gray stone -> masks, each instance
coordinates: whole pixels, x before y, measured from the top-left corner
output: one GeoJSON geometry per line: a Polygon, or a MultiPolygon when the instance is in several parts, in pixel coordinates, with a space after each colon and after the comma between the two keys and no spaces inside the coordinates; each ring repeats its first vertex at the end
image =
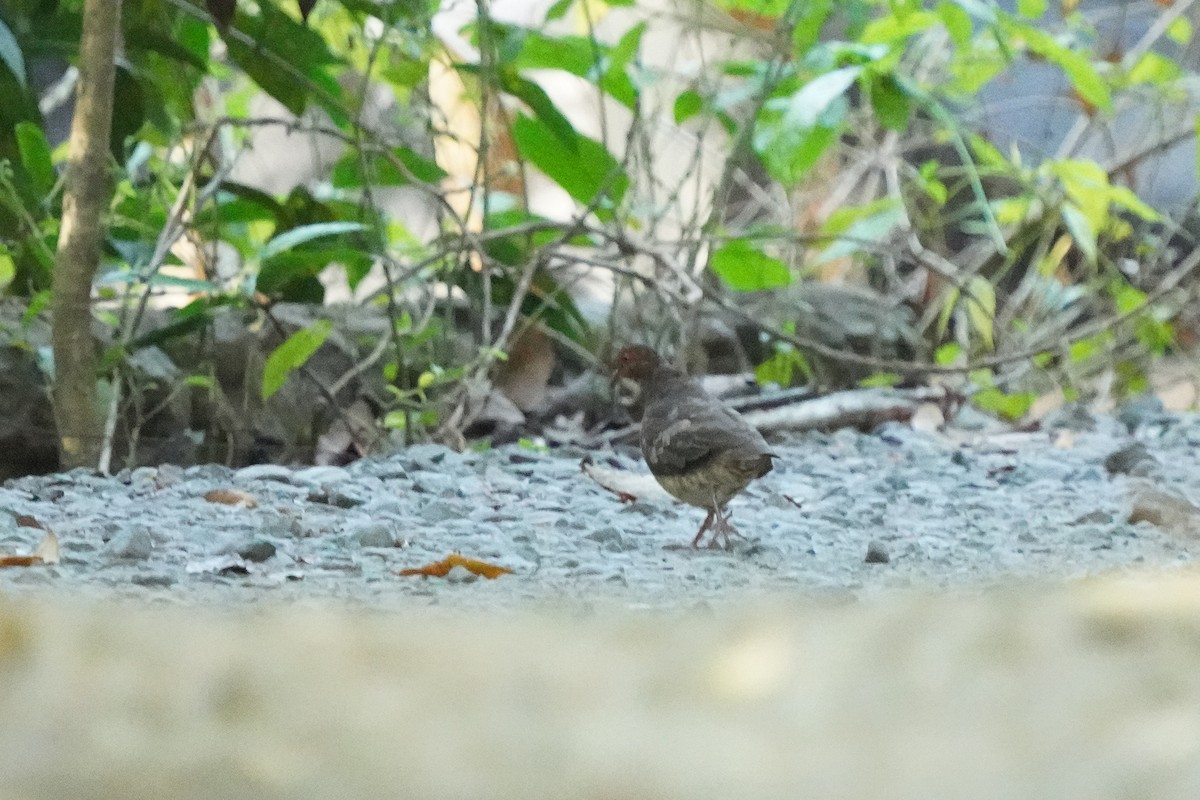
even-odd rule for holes
{"type": "Polygon", "coordinates": [[[130,579],[131,583],[139,586],[164,588],[172,586],[177,582],[174,576],[167,574],[154,573],[152,574],[135,574],[130,579]]]}
{"type": "Polygon", "coordinates": [[[1151,467],[1157,462],[1143,443],[1139,442],[1134,442],[1113,452],[1105,458],[1104,463],[1105,469],[1111,474],[1132,474],[1148,462],[1151,467]]]}
{"type": "Polygon", "coordinates": [[[604,550],[612,552],[620,552],[632,549],[637,545],[630,545],[623,534],[617,527],[607,526],[591,532],[584,537],[599,544],[604,550]]]}
{"type": "Polygon", "coordinates": [[[357,524],[348,534],[362,547],[389,548],[396,546],[397,541],[393,526],[378,522],[368,522],[357,524]]]}
{"type": "Polygon", "coordinates": [[[256,539],[242,545],[237,550],[238,555],[247,561],[256,562],[262,562],[268,560],[276,554],[276,547],[274,543],[263,539],[256,539]]]}
{"type": "Polygon", "coordinates": [[[870,564],[885,564],[890,562],[890,555],[888,550],[884,544],[876,539],[869,542],[864,562],[870,564]]]}
{"type": "Polygon", "coordinates": [[[215,464],[204,464],[186,468],[184,471],[184,477],[188,479],[196,479],[214,481],[227,481],[232,477],[233,472],[230,468],[223,465],[215,464]]]}
{"type": "Polygon", "coordinates": [[[350,480],[351,475],[345,468],[334,466],[318,466],[294,472],[291,479],[296,483],[311,486],[325,486],[350,480]]]}
{"type": "Polygon", "coordinates": [[[457,584],[474,583],[479,577],[465,567],[460,565],[456,565],[449,570],[444,579],[449,583],[457,584]]]}
{"type": "Polygon", "coordinates": [[[106,550],[109,555],[114,558],[128,560],[145,560],[149,558],[153,550],[153,541],[150,533],[146,527],[125,528],[119,532],[107,543],[106,550]]]}
{"type": "Polygon", "coordinates": [[[468,516],[468,509],[462,505],[443,499],[439,499],[428,503],[420,509],[420,514],[429,523],[440,523],[463,519],[468,516]]]}
{"type": "Polygon", "coordinates": [[[235,479],[240,482],[245,482],[259,480],[266,480],[287,483],[291,482],[294,474],[292,470],[282,466],[273,464],[256,464],[238,470],[235,474],[235,479]]]}

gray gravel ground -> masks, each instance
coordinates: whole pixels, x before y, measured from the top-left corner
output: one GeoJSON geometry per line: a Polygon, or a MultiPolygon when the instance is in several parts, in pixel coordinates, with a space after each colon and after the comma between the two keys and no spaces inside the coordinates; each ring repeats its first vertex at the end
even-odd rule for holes
{"type": "MultiPolygon", "coordinates": [[[[626,505],[580,473],[581,451],[544,452],[515,446],[461,454],[436,446],[416,446],[388,458],[362,460],[346,467],[144,468],[107,478],[83,471],[13,480],[0,489],[0,552],[29,552],[42,533],[16,525],[15,515],[30,515],[58,532],[63,558],[58,566],[0,570],[0,592],[95,595],[173,602],[343,601],[383,608],[411,605],[613,604],[632,607],[681,608],[766,594],[860,596],[897,586],[978,588],[1015,578],[1079,576],[1127,566],[1174,565],[1192,560],[1197,546],[1193,529],[1128,522],[1133,494],[1146,485],[1200,500],[1200,417],[1163,414],[1148,406],[1101,418],[1067,413],[1037,434],[960,428],[932,434],[892,424],[868,434],[847,430],[785,437],[772,442],[781,458],[774,472],[733,503],[734,521],[749,538],[731,551],[673,549],[690,540],[704,512],[657,498],[626,505]],[[443,558],[453,551],[513,568],[516,574],[491,581],[453,572],[447,579],[399,577],[394,572],[443,558]],[[258,502],[254,508],[207,502],[203,495],[220,488],[246,492],[258,502]],[[1145,446],[1109,463],[1105,458],[1139,441],[1145,446]]],[[[634,452],[591,454],[634,472],[646,469],[634,452]]]]}

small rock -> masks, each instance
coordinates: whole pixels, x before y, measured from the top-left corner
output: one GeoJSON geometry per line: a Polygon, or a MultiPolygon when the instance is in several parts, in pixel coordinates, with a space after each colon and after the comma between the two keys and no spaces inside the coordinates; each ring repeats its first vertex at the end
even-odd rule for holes
{"type": "Polygon", "coordinates": [[[1155,421],[1163,416],[1164,408],[1161,399],[1153,395],[1144,395],[1131,400],[1119,409],[1115,415],[1118,421],[1125,425],[1131,434],[1144,424],[1155,421]]]}
{"type": "Polygon", "coordinates": [[[168,487],[184,479],[184,469],[174,464],[162,464],[157,469],[154,478],[155,487],[160,490],[168,487]]]}
{"type": "Polygon", "coordinates": [[[146,467],[139,467],[133,470],[130,475],[130,484],[143,484],[152,482],[155,478],[158,472],[157,468],[145,466],[146,467]]]}
{"type": "Polygon", "coordinates": [[[1143,466],[1144,462],[1149,462],[1151,466],[1157,463],[1144,444],[1140,442],[1134,442],[1117,450],[1106,457],[1104,463],[1105,469],[1111,474],[1132,474],[1143,466]]]}
{"type": "Polygon", "coordinates": [[[262,539],[255,539],[238,548],[237,552],[239,556],[248,561],[255,562],[262,562],[268,560],[276,554],[276,547],[272,542],[262,539]]]}
{"type": "Polygon", "coordinates": [[[141,586],[150,587],[169,587],[175,584],[176,580],[173,576],[166,574],[135,574],[130,579],[131,583],[141,586]]]}
{"type": "Polygon", "coordinates": [[[450,493],[457,493],[455,487],[457,482],[455,478],[449,475],[428,471],[420,470],[412,472],[410,476],[413,482],[413,488],[415,492],[439,495],[450,493]]]}
{"type": "Polygon", "coordinates": [[[1113,516],[1106,512],[1099,510],[1094,510],[1080,516],[1068,524],[1072,526],[1078,526],[1088,524],[1107,524],[1113,522],[1113,516]]]}
{"type": "Polygon", "coordinates": [[[881,564],[890,562],[890,555],[885,545],[876,540],[872,540],[868,545],[867,552],[864,561],[866,563],[877,563],[881,564]]]}
{"type": "Polygon", "coordinates": [[[461,505],[444,500],[434,500],[423,507],[420,511],[423,518],[429,523],[440,523],[464,518],[468,513],[461,505]]]}
{"type": "Polygon", "coordinates": [[[283,466],[272,464],[256,464],[241,469],[236,472],[234,478],[239,481],[251,481],[258,480],[275,481],[285,483],[290,483],[293,476],[293,471],[283,466]]]}
{"type": "Polygon", "coordinates": [[[396,546],[396,538],[392,526],[377,522],[365,522],[360,524],[350,531],[351,536],[360,546],[365,547],[390,548],[396,546]]]}
{"type": "Polygon", "coordinates": [[[297,483],[312,486],[325,486],[349,480],[352,476],[345,468],[334,466],[317,466],[298,471],[291,475],[291,479],[297,483]]]}
{"type": "Polygon", "coordinates": [[[437,444],[419,444],[407,447],[403,452],[403,456],[413,463],[425,462],[434,465],[439,464],[454,452],[443,445],[437,444]]]}
{"type": "Polygon", "coordinates": [[[106,549],[109,555],[115,558],[130,560],[145,560],[149,558],[153,549],[152,537],[147,529],[141,527],[122,530],[109,540],[106,549]]]}
{"type": "Polygon", "coordinates": [[[1185,497],[1174,492],[1163,490],[1144,482],[1134,488],[1132,497],[1131,510],[1127,520],[1131,524],[1145,521],[1176,534],[1190,538],[1200,537],[1200,509],[1185,497]]]}
{"type": "Polygon", "coordinates": [[[456,565],[449,570],[445,576],[445,580],[450,583],[458,584],[463,583],[471,583],[477,580],[479,576],[469,570],[465,567],[460,565],[456,565]]]}
{"type": "Polygon", "coordinates": [[[635,549],[635,545],[628,543],[623,534],[617,527],[607,526],[587,534],[585,538],[596,542],[605,550],[612,552],[620,552],[635,549]]]}

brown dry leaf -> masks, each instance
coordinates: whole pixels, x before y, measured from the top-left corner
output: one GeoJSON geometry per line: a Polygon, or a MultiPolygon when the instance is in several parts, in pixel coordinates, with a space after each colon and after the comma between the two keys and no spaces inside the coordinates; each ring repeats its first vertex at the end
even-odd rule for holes
{"type": "Polygon", "coordinates": [[[255,508],[257,505],[257,500],[253,495],[239,490],[229,489],[216,489],[208,492],[204,495],[204,499],[208,502],[235,506],[241,506],[247,508],[255,508]]]}
{"type": "Polygon", "coordinates": [[[58,540],[54,532],[47,529],[46,535],[34,550],[32,554],[26,555],[0,555],[0,568],[7,567],[27,567],[42,564],[59,564],[60,557],[58,540]]]}
{"type": "Polygon", "coordinates": [[[515,574],[510,569],[479,560],[468,558],[455,553],[440,561],[431,563],[421,567],[401,570],[396,574],[405,576],[445,577],[454,567],[459,566],[463,567],[474,574],[493,580],[503,574],[515,574]]]}
{"type": "Polygon", "coordinates": [[[36,518],[31,515],[20,514],[15,516],[15,522],[18,527],[23,527],[39,529],[47,529],[36,518]]]}

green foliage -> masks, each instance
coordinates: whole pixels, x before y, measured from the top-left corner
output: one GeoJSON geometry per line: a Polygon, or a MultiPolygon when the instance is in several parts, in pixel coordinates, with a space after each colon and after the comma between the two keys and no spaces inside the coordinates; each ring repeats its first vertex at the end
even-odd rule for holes
{"type": "Polygon", "coordinates": [[[297,331],[290,336],[273,351],[267,359],[264,366],[261,390],[262,399],[267,400],[281,388],[292,373],[306,364],[327,339],[334,328],[329,320],[320,320],[312,325],[297,331]]]}
{"type": "Polygon", "coordinates": [[[757,250],[747,240],[737,239],[729,242],[713,253],[710,264],[711,269],[729,287],[738,291],[756,291],[773,289],[788,285],[792,279],[791,272],[784,263],[757,250]]]}

